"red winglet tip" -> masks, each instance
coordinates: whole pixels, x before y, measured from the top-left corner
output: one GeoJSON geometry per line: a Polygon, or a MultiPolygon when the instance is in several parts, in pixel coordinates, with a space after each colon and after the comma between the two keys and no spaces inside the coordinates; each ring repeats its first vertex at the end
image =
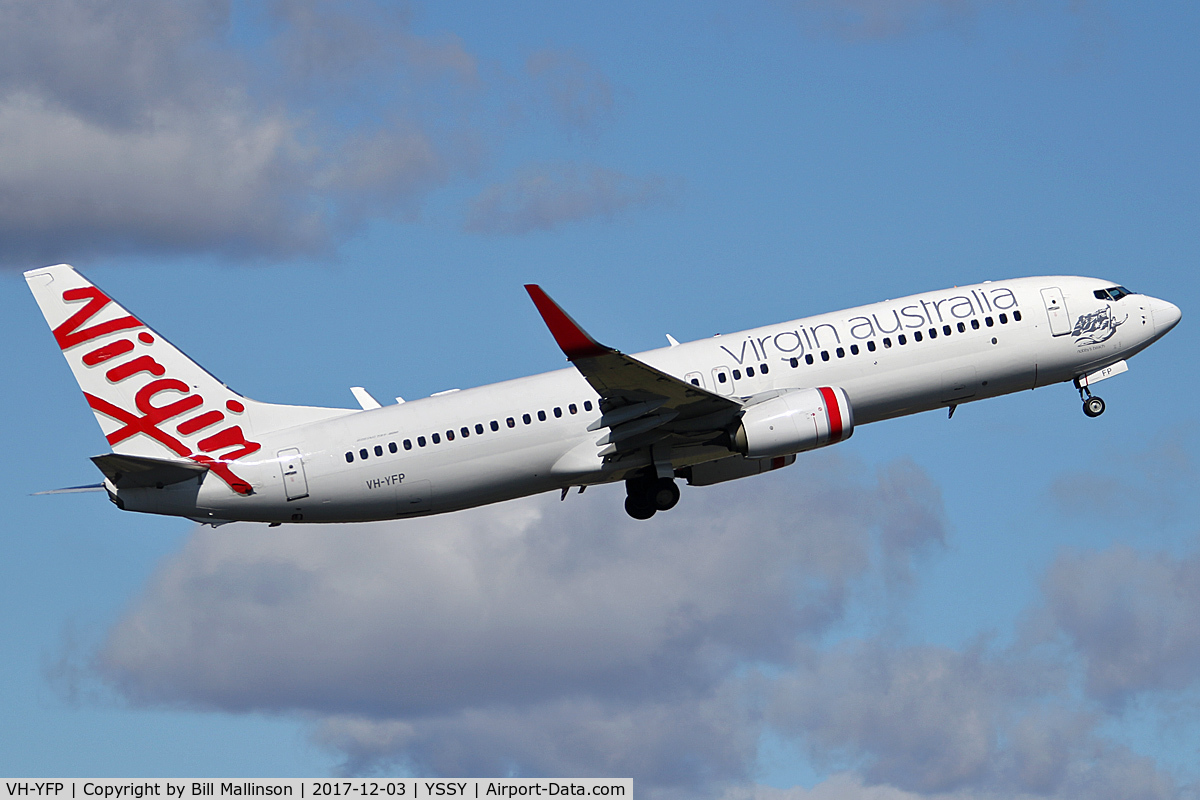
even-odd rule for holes
{"type": "Polygon", "coordinates": [[[598,343],[589,335],[556,303],[537,284],[525,284],[526,289],[557,343],[569,359],[599,356],[608,353],[610,349],[598,343]]]}

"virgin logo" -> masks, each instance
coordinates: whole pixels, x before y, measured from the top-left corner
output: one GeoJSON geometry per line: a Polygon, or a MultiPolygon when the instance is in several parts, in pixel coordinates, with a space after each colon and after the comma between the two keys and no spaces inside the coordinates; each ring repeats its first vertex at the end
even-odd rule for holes
{"type": "Polygon", "coordinates": [[[259,443],[247,440],[239,424],[229,425],[210,434],[203,433],[225,421],[227,412],[238,415],[245,411],[244,403],[228,398],[223,409],[207,408],[205,399],[184,381],[167,375],[167,369],[148,353],[134,353],[155,343],[154,335],[145,329],[133,337],[132,330],[146,326],[131,315],[87,325],[113,301],[95,286],[67,289],[62,294],[63,303],[85,302],[84,306],[52,331],[62,351],[121,333],[122,338],[105,342],[81,355],[81,362],[89,369],[104,369],[105,380],[113,386],[143,375],[148,378],[134,394],[134,410],[123,408],[85,390],[84,394],[92,409],[120,423],[121,427],[106,436],[112,446],[138,434],[147,435],[179,456],[205,465],[238,493],[248,495],[252,490],[250,484],[236,475],[228,464],[262,449],[259,443]],[[199,438],[193,448],[183,440],[199,438]],[[173,424],[174,434],[167,431],[173,424]]]}

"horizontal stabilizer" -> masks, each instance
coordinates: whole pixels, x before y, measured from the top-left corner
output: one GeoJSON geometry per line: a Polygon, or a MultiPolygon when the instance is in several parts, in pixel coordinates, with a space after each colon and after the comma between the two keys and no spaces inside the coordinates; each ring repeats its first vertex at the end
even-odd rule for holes
{"type": "Polygon", "coordinates": [[[73,493],[104,491],[105,488],[103,484],[91,484],[89,485],[75,486],[43,491],[32,493],[32,496],[73,493]]]}
{"type": "Polygon", "coordinates": [[[200,477],[210,468],[198,463],[166,460],[140,456],[113,454],[92,457],[92,460],[105,476],[119,489],[161,487],[200,477]]]}

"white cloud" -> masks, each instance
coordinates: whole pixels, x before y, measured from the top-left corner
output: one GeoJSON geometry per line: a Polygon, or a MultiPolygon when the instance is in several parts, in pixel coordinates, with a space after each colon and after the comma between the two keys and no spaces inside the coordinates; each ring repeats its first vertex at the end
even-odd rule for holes
{"type": "MultiPolygon", "coordinates": [[[[612,92],[603,74],[578,59],[548,50],[531,58],[526,75],[483,81],[475,58],[454,35],[416,35],[408,12],[383,3],[276,2],[238,22],[265,39],[253,48],[238,44],[227,2],[192,3],[47,0],[0,7],[0,259],[13,267],[118,252],[203,252],[276,257],[329,253],[370,218],[417,218],[427,196],[461,176],[476,173],[489,143],[480,131],[504,129],[487,121],[518,97],[549,104],[560,124],[571,130],[593,130],[613,109],[612,92]]],[[[524,183],[486,190],[471,212],[475,229],[510,233],[548,227],[587,216],[607,216],[661,199],[662,181],[635,179],[593,166],[524,176],[524,183]]]]}
{"type": "MultiPolygon", "coordinates": [[[[887,800],[1017,798],[1173,798],[1182,791],[1157,764],[1107,737],[1105,723],[1116,717],[1076,695],[1073,653],[1037,645],[1000,648],[982,640],[964,649],[897,642],[886,634],[826,645],[853,605],[890,606],[907,594],[915,557],[945,541],[945,524],[938,490],[917,466],[902,460],[872,471],[834,452],[810,453],[797,468],[733,484],[687,490],[679,508],[641,524],[622,515],[619,490],[600,488],[564,501],[546,496],[422,520],[340,527],[234,525],[196,532],[181,552],[162,565],[142,596],[111,630],[93,662],[98,676],[135,704],[295,715],[310,722],[314,742],[340,756],[347,775],[405,768],[422,775],[629,775],[647,796],[887,800]],[[767,732],[832,775],[813,789],[776,790],[752,784],[760,738],[767,732]]],[[[1111,566],[1101,557],[1061,562],[1046,583],[1088,597],[1129,585],[1146,598],[1131,614],[1139,620],[1166,609],[1165,631],[1182,638],[1138,684],[1169,685],[1170,664],[1192,664],[1186,604],[1175,603],[1191,572],[1119,553],[1111,566]],[[1121,582],[1131,562],[1138,578],[1121,582]]],[[[1048,591],[1049,631],[1061,624],[1086,658],[1099,651],[1088,631],[1109,611],[1066,616],[1062,598],[1048,591]]],[[[1128,653],[1146,649],[1135,634],[1128,653]]]]}
{"type": "Polygon", "coordinates": [[[121,248],[135,242],[148,249],[198,249],[303,251],[321,244],[326,234],[325,222],[312,204],[305,176],[316,154],[298,144],[289,120],[281,116],[252,116],[233,106],[196,112],[172,107],[154,111],[152,120],[129,130],[112,129],[35,95],[19,94],[0,99],[0,235],[10,256],[51,258],[53,249],[67,252],[99,247],[121,248]]]}
{"type": "Polygon", "coordinates": [[[1179,787],[1149,759],[1100,735],[1100,718],[1071,697],[1068,675],[1060,663],[1026,651],[1004,651],[977,645],[961,651],[925,645],[900,646],[878,639],[844,644],[811,657],[776,682],[768,714],[771,725],[792,736],[822,765],[856,766],[855,778],[869,788],[865,790],[843,775],[828,792],[814,790],[812,797],[871,797],[879,786],[900,792],[882,792],[882,797],[993,798],[1035,797],[1112,799],[1180,797],[1179,787]]]}
{"type": "Polygon", "coordinates": [[[492,774],[503,763],[526,773],[591,774],[619,768],[661,786],[743,779],[752,764],[758,726],[744,675],[749,664],[789,665],[798,639],[814,638],[842,617],[856,587],[884,583],[888,559],[904,561],[943,537],[940,505],[914,467],[871,474],[833,454],[813,454],[806,472],[779,473],[745,484],[687,490],[679,508],[641,524],[624,517],[618,491],[599,489],[563,502],[547,496],[428,519],[353,527],[286,526],[275,530],[237,525],[197,532],[181,553],[164,564],[143,596],[111,632],[97,660],[103,676],[133,701],[234,711],[297,712],[317,719],[319,740],[343,753],[351,770],[391,763],[415,763],[444,774],[492,774]],[[890,530],[908,530],[903,544],[883,544],[890,530]],[[923,536],[910,527],[916,518],[929,522],[923,536]]]}
{"type": "Polygon", "coordinates": [[[524,234],[532,231],[553,229],[569,223],[594,218],[612,219],[632,208],[659,204],[669,199],[675,191],[668,181],[659,177],[637,178],[603,167],[568,164],[550,165],[529,165],[509,183],[490,185],[471,201],[464,228],[469,232],[488,234],[524,234]]]}
{"type": "Polygon", "coordinates": [[[1051,632],[1061,632],[1085,661],[1088,693],[1110,706],[1120,706],[1139,694],[1148,692],[1181,691],[1200,686],[1200,556],[1175,557],[1161,553],[1142,554],[1126,546],[1115,546],[1100,552],[1065,552],[1054,562],[1043,583],[1046,604],[1042,621],[1051,632]]]}

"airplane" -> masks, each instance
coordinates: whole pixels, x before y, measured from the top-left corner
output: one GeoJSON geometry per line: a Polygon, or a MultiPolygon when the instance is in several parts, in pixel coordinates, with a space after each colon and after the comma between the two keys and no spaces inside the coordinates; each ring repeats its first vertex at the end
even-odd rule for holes
{"type": "Polygon", "coordinates": [[[629,355],[599,343],[536,284],[524,287],[570,366],[553,372],[383,406],[360,387],[353,387],[359,410],[260,403],[231,390],[67,264],[31,270],[24,275],[113,452],[93,457],[105,481],[71,490],[103,490],[119,509],[184,517],[214,526],[234,521],[325,523],[383,520],[438,514],[540,493],[624,481],[626,513],[641,520],[677,505],[680,481],[704,487],[787,467],[803,452],[845,441],[859,425],[941,408],[953,413],[960,404],[1069,381],[1079,392],[1085,415],[1097,418],[1105,409],[1091,386],[1128,370],[1127,360],[1166,334],[1182,317],[1177,306],[1100,279],[1067,276],[1027,277],[936,291],[686,343],[629,355]]]}

